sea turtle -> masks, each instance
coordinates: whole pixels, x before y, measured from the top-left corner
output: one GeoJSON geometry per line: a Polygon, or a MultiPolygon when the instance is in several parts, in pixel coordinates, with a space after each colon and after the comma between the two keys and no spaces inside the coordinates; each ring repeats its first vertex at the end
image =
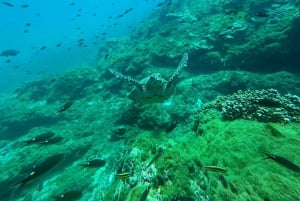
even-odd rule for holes
{"type": "Polygon", "coordinates": [[[129,92],[128,97],[134,101],[134,102],[143,104],[150,103],[162,102],[166,100],[173,95],[175,88],[176,84],[174,82],[175,79],[179,74],[187,65],[188,58],[188,54],[184,53],[180,62],[177,68],[171,77],[167,80],[163,79],[160,73],[156,73],[152,74],[151,75],[146,77],[140,81],[138,81],[128,76],[126,76],[111,69],[109,69],[110,72],[118,78],[131,82],[135,84],[135,87],[129,92]]]}

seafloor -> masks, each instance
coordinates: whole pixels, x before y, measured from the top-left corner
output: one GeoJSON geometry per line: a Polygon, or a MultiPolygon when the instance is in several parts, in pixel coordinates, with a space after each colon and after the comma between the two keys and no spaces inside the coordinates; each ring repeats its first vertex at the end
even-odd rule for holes
{"type": "Polygon", "coordinates": [[[208,1],[175,1],[164,5],[139,29],[134,31],[126,38],[109,40],[99,49],[99,66],[82,66],[63,74],[25,84],[10,94],[2,94],[0,100],[0,200],[35,201],[62,200],[121,201],[300,201],[300,77],[299,73],[300,61],[297,57],[300,53],[300,20],[299,1],[208,1]],[[178,76],[175,94],[164,103],[135,104],[126,95],[134,85],[116,78],[107,70],[111,68],[139,80],[159,71],[166,79],[171,76],[184,52],[189,54],[188,66],[178,76]]]}

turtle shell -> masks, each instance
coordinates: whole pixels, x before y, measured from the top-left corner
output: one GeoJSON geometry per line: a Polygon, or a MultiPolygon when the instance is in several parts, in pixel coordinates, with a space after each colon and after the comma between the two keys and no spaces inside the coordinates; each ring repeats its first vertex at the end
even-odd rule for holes
{"type": "Polygon", "coordinates": [[[163,78],[162,78],[160,73],[155,73],[151,75],[146,77],[139,82],[139,86],[135,86],[127,96],[135,102],[146,104],[144,103],[147,103],[162,102],[168,99],[174,92],[174,87],[167,87],[167,83],[169,82],[163,78]]]}

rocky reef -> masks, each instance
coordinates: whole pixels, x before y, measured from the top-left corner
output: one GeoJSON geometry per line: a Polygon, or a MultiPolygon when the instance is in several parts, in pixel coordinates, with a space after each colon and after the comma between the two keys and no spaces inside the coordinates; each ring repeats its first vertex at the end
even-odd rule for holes
{"type": "Polygon", "coordinates": [[[300,153],[300,110],[299,45],[299,1],[276,0],[272,1],[233,0],[227,1],[220,0],[190,1],[174,0],[158,9],[140,28],[133,30],[128,37],[116,39],[108,39],[99,50],[98,67],[82,67],[63,74],[28,83],[16,89],[14,93],[0,97],[0,156],[1,162],[0,193],[3,197],[10,193],[5,187],[11,178],[38,160],[59,152],[65,154],[65,159],[47,175],[32,180],[30,185],[26,185],[12,196],[12,200],[48,200],[67,192],[79,192],[83,200],[116,201],[201,201],[220,200],[224,201],[241,200],[266,201],[276,199],[282,201],[291,201],[300,197],[299,175],[298,168],[300,161],[296,153],[300,153]],[[164,76],[172,75],[183,53],[188,51],[190,58],[186,70],[180,74],[173,97],[162,103],[143,105],[133,104],[126,96],[132,85],[113,78],[107,69],[113,68],[140,80],[152,73],[160,73],[164,76]],[[36,138],[46,132],[53,132],[64,139],[59,142],[55,141],[51,143],[24,145],[30,139],[36,138]],[[89,168],[81,165],[95,158],[107,161],[104,166],[89,168]],[[271,158],[262,160],[272,154],[285,159],[279,163],[271,158]]]}
{"type": "Polygon", "coordinates": [[[99,71],[113,66],[126,74],[146,76],[146,69],[151,69],[155,66],[161,66],[170,67],[175,66],[183,52],[188,52],[190,56],[190,61],[188,70],[192,72],[203,72],[219,70],[230,70],[235,69],[246,70],[256,72],[275,72],[280,70],[284,70],[292,72],[299,72],[299,61],[296,56],[300,54],[299,46],[295,45],[300,43],[298,35],[300,34],[299,20],[300,21],[299,1],[288,1],[284,0],[268,1],[254,1],[250,0],[236,1],[212,1],[208,0],[203,2],[195,1],[175,1],[167,8],[163,9],[156,13],[145,23],[138,30],[134,30],[130,36],[120,39],[112,39],[108,41],[101,48],[99,52],[99,71]]]}

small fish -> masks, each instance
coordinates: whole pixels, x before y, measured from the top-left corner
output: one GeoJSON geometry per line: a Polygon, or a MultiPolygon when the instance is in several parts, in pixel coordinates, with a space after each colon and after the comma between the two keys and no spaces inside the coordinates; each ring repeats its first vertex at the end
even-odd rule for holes
{"type": "Polygon", "coordinates": [[[221,182],[224,187],[224,188],[228,188],[228,184],[224,176],[223,175],[219,175],[219,178],[221,182]]]}
{"type": "Polygon", "coordinates": [[[47,158],[42,162],[37,165],[31,165],[32,168],[30,170],[23,178],[14,184],[15,185],[19,185],[18,189],[19,188],[23,187],[25,184],[40,176],[49,171],[53,168],[63,159],[64,155],[62,154],[57,154],[47,158]]]}
{"type": "Polygon", "coordinates": [[[156,5],[156,7],[160,7],[167,3],[168,1],[169,0],[164,0],[166,1],[161,2],[156,5]]]}
{"type": "Polygon", "coordinates": [[[130,8],[124,11],[124,15],[125,15],[132,11],[133,9],[134,8],[130,8]]]}
{"type": "Polygon", "coordinates": [[[165,129],[165,133],[169,133],[175,129],[177,125],[178,122],[176,121],[172,121],[172,123],[165,129]]]}
{"type": "Polygon", "coordinates": [[[121,18],[125,15],[121,14],[116,17],[117,19],[120,18],[121,18]]]}
{"type": "Polygon", "coordinates": [[[31,26],[31,23],[26,23],[25,26],[31,26]]]}
{"type": "Polygon", "coordinates": [[[82,166],[84,168],[89,168],[87,167],[92,168],[96,168],[103,167],[106,163],[106,161],[102,159],[92,159],[94,160],[90,160],[85,163],[86,164],[83,164],[79,165],[82,166]]]}
{"type": "Polygon", "coordinates": [[[45,145],[55,144],[61,141],[62,141],[63,137],[59,136],[54,136],[56,137],[53,137],[44,141],[40,142],[39,143],[40,146],[45,145]]]}
{"type": "Polygon", "coordinates": [[[123,179],[121,180],[126,179],[127,179],[131,177],[132,175],[132,174],[128,172],[123,172],[125,173],[117,173],[116,176],[117,179],[123,179]]]}
{"type": "Polygon", "coordinates": [[[6,63],[10,63],[11,61],[12,60],[8,59],[4,62],[6,63]]]}
{"type": "Polygon", "coordinates": [[[222,173],[226,173],[227,171],[227,169],[221,167],[215,166],[204,166],[204,169],[208,171],[210,171],[222,173]]]}
{"type": "Polygon", "coordinates": [[[273,159],[271,160],[278,162],[276,163],[280,164],[285,167],[296,172],[300,172],[300,166],[297,165],[287,159],[284,158],[280,156],[274,154],[264,153],[267,157],[266,159],[273,159]]]}
{"type": "Polygon", "coordinates": [[[256,12],[255,15],[257,17],[265,18],[270,16],[269,15],[267,11],[259,11],[261,12],[256,12]]]}
{"type": "Polygon", "coordinates": [[[69,191],[62,194],[58,196],[53,196],[54,200],[57,201],[71,201],[78,200],[82,195],[83,194],[79,191],[73,190],[75,191],[69,191]]]}
{"type": "Polygon", "coordinates": [[[50,132],[43,133],[32,138],[24,141],[22,143],[25,145],[29,145],[43,142],[44,141],[48,140],[54,136],[55,135],[54,133],[50,131],[50,132]]]}
{"type": "Polygon", "coordinates": [[[30,6],[28,4],[24,4],[19,7],[25,8],[28,8],[30,6]]]}
{"type": "Polygon", "coordinates": [[[14,7],[14,5],[8,2],[2,2],[2,4],[7,6],[10,7],[14,7]]]}
{"type": "Polygon", "coordinates": [[[2,51],[0,55],[1,56],[9,57],[10,56],[15,56],[19,54],[20,52],[20,51],[13,49],[8,49],[3,51],[2,51]]]}
{"type": "Polygon", "coordinates": [[[105,32],[101,33],[101,35],[108,35],[106,34],[108,33],[105,32]]]}
{"type": "Polygon", "coordinates": [[[73,104],[73,101],[72,100],[68,100],[68,101],[64,103],[64,105],[57,111],[60,113],[64,112],[65,111],[70,108],[73,104]]]}
{"type": "Polygon", "coordinates": [[[44,46],[43,46],[39,49],[42,50],[44,50],[48,47],[44,46]]]}
{"type": "Polygon", "coordinates": [[[151,187],[151,185],[148,185],[142,194],[139,200],[140,201],[146,201],[147,199],[147,197],[150,191],[151,187]]]}
{"type": "Polygon", "coordinates": [[[55,46],[58,47],[59,47],[63,44],[59,43],[55,46]]]}
{"type": "Polygon", "coordinates": [[[155,156],[149,163],[146,167],[148,168],[149,167],[162,155],[164,150],[162,149],[164,148],[160,147],[159,148],[158,152],[155,156]]]}
{"type": "Polygon", "coordinates": [[[23,33],[28,33],[28,30],[24,30],[23,33]]]}
{"type": "Polygon", "coordinates": [[[107,59],[109,55],[109,53],[108,53],[104,55],[104,59],[107,59]]]}
{"type": "Polygon", "coordinates": [[[72,2],[68,5],[73,6],[76,4],[73,2],[72,2]]]}

